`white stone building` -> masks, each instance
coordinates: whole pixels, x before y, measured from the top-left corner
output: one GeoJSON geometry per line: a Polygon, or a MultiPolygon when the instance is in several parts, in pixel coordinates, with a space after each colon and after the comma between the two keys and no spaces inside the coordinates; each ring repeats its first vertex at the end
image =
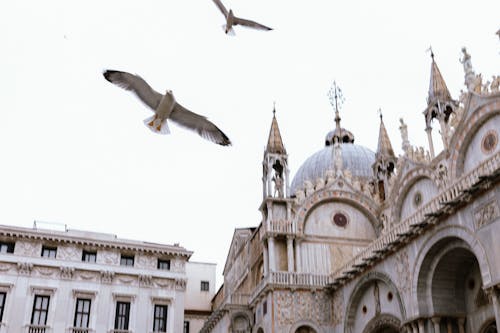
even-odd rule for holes
{"type": "Polygon", "coordinates": [[[197,332],[209,309],[209,299],[214,295],[215,265],[187,262],[192,253],[177,245],[167,245],[121,239],[114,235],[72,230],[58,231],[43,229],[0,226],[0,333],[69,333],[108,332],[112,333],[187,332],[197,332]],[[195,316],[190,315],[190,305],[197,311],[195,316]],[[209,287],[201,290],[200,284],[209,287]]]}
{"type": "Polygon", "coordinates": [[[485,83],[480,75],[474,72],[469,55],[464,48],[462,62],[465,73],[465,89],[458,100],[453,99],[432,55],[430,84],[424,118],[430,149],[412,146],[403,119],[400,127],[404,153],[396,158],[381,117],[377,152],[354,143],[354,134],[340,126],[340,115],[336,108],[336,128],[326,136],[325,147],[308,158],[296,172],[291,183],[287,154],[274,116],[263,162],[263,183],[262,220],[256,227],[236,229],[224,269],[224,284],[214,297],[212,314],[201,332],[268,333],[385,333],[400,332],[423,333],[494,333],[500,323],[500,142],[500,75],[485,83]],[[441,135],[444,149],[436,155],[432,138],[433,125],[441,135]]]}

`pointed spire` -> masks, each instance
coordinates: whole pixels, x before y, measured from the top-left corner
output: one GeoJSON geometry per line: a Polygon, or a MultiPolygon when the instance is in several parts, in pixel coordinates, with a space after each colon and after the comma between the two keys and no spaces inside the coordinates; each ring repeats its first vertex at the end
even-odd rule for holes
{"type": "Polygon", "coordinates": [[[274,105],[273,112],[273,117],[271,126],[267,145],[266,150],[266,152],[280,154],[285,154],[286,156],[286,153],[279,129],[277,120],[275,115],[276,111],[274,105]]]}
{"type": "Polygon", "coordinates": [[[378,155],[386,157],[388,156],[392,157],[396,157],[395,156],[389,137],[384,124],[381,110],[379,108],[380,120],[380,125],[378,142],[377,155],[378,155]]]}
{"type": "Polygon", "coordinates": [[[427,100],[429,104],[433,104],[437,101],[442,102],[451,100],[451,96],[444,80],[436,63],[434,59],[434,54],[430,48],[432,61],[431,70],[429,90],[428,100],[427,100]]]}

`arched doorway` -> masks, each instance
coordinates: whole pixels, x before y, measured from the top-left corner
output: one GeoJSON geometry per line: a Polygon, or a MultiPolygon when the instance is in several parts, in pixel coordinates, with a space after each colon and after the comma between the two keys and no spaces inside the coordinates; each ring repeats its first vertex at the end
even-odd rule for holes
{"type": "Polygon", "coordinates": [[[399,333],[400,329],[399,328],[401,324],[400,320],[392,315],[387,313],[383,313],[371,319],[366,326],[363,331],[363,333],[399,333]]]}
{"type": "Polygon", "coordinates": [[[304,326],[300,326],[295,332],[296,333],[317,333],[314,329],[306,325],[302,325],[304,326]]]}
{"type": "MultiPolygon", "coordinates": [[[[418,275],[417,295],[418,299],[419,315],[436,318],[441,331],[446,331],[451,324],[452,331],[482,332],[488,332],[477,325],[483,321],[483,314],[487,308],[493,306],[483,290],[483,283],[479,263],[473,251],[465,241],[457,237],[446,237],[435,243],[426,254],[421,266],[418,275]]],[[[496,328],[491,332],[496,332],[496,328]]]]}

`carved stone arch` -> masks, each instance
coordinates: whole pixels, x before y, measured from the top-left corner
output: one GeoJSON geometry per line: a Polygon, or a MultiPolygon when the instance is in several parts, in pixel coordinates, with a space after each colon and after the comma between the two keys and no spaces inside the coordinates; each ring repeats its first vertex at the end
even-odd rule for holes
{"type": "Polygon", "coordinates": [[[462,175],[463,171],[465,155],[474,135],[480,128],[480,127],[490,119],[500,114],[500,100],[497,100],[483,105],[476,109],[457,131],[450,144],[450,171],[452,179],[457,178],[462,175]]]}
{"type": "Polygon", "coordinates": [[[401,219],[401,214],[403,203],[408,193],[411,189],[414,184],[423,179],[430,179],[438,189],[439,188],[439,184],[433,172],[430,168],[426,167],[418,167],[413,169],[408,173],[404,176],[404,178],[400,181],[396,195],[396,199],[394,205],[393,204],[392,218],[391,222],[394,223],[401,219]]]}
{"type": "Polygon", "coordinates": [[[494,317],[492,318],[490,318],[487,320],[485,322],[481,327],[479,331],[479,333],[491,333],[498,332],[498,328],[496,326],[496,322],[494,317]]]}
{"type": "Polygon", "coordinates": [[[357,283],[350,295],[345,312],[344,321],[344,333],[351,333],[350,328],[353,324],[355,320],[355,312],[358,304],[367,288],[369,288],[372,282],[376,281],[380,281],[387,285],[395,297],[398,303],[403,322],[407,317],[405,307],[401,296],[395,284],[387,274],[377,271],[372,271],[363,276],[357,283]]]}
{"type": "Polygon", "coordinates": [[[248,311],[236,311],[231,315],[231,319],[230,330],[232,332],[251,332],[252,323],[251,318],[247,312],[248,311]]]}
{"type": "Polygon", "coordinates": [[[332,202],[339,202],[351,205],[361,211],[365,215],[372,225],[378,237],[382,228],[381,222],[377,218],[377,206],[374,204],[368,203],[368,201],[361,198],[357,195],[351,192],[335,190],[323,190],[315,193],[306,199],[303,203],[297,210],[296,219],[296,223],[299,233],[303,236],[304,229],[305,225],[304,224],[308,216],[314,209],[322,204],[332,202]]]}
{"type": "Polygon", "coordinates": [[[312,329],[314,333],[325,333],[321,329],[317,324],[309,320],[302,320],[295,322],[291,327],[289,333],[296,333],[300,328],[305,327],[312,329]]]}
{"type": "Polygon", "coordinates": [[[432,260],[438,252],[451,242],[455,240],[460,240],[475,257],[478,263],[482,281],[485,286],[491,283],[491,275],[487,256],[483,246],[472,231],[462,226],[443,226],[434,231],[434,233],[426,239],[420,247],[420,250],[416,258],[411,274],[411,286],[410,303],[416,305],[411,316],[414,317],[424,315],[420,309],[427,306],[428,301],[426,297],[428,296],[427,292],[419,294],[419,290],[422,291],[422,285],[418,285],[424,281],[422,280],[418,281],[421,274],[425,268],[428,273],[432,263],[437,264],[432,260]]]}
{"type": "Polygon", "coordinates": [[[396,317],[390,314],[383,313],[377,316],[376,316],[369,321],[365,327],[362,333],[379,333],[386,332],[388,329],[394,332],[400,332],[401,321],[396,317]]]}

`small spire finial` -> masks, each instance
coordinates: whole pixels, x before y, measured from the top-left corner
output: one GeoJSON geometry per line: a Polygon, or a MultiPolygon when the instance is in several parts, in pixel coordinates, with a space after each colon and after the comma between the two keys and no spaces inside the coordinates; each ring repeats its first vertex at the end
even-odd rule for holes
{"type": "Polygon", "coordinates": [[[273,117],[275,115],[276,111],[276,103],[277,102],[273,101],[273,117]]]}
{"type": "Polygon", "coordinates": [[[434,54],[432,48],[432,46],[428,46],[430,47],[425,51],[429,52],[430,52],[430,54],[433,61],[434,59],[434,54]]]}
{"type": "Polygon", "coordinates": [[[382,114],[381,108],[379,108],[378,111],[379,116],[382,122],[383,115],[382,114]]]}
{"type": "Polygon", "coordinates": [[[335,115],[336,129],[337,127],[340,131],[340,123],[341,117],[340,119],[339,111],[341,108],[345,100],[342,93],[341,89],[337,86],[336,81],[334,81],[332,86],[328,92],[329,99],[331,104],[335,111],[335,115]]]}

